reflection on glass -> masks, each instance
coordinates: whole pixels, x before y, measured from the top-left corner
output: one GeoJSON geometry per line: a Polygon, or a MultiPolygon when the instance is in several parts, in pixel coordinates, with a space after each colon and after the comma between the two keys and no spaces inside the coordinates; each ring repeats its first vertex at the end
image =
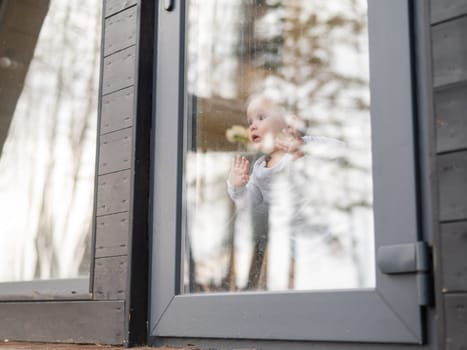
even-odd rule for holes
{"type": "Polygon", "coordinates": [[[369,100],[367,9],[365,0],[314,1],[304,0],[209,0],[189,0],[187,4],[187,141],[184,170],[186,214],[183,278],[185,292],[256,291],[368,288],[374,286],[374,248],[369,100]]]}
{"type": "Polygon", "coordinates": [[[1,3],[0,32],[0,212],[1,223],[0,238],[2,249],[0,256],[0,282],[64,278],[88,277],[90,270],[90,253],[95,163],[98,83],[100,48],[101,3],[91,0],[76,1],[52,0],[36,2],[12,1],[1,3]]]}

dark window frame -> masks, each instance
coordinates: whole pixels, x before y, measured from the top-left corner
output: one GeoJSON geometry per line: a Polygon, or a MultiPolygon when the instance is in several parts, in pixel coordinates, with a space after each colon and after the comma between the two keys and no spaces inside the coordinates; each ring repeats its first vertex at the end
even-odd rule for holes
{"type": "MultiPolygon", "coordinates": [[[[181,294],[180,276],[183,206],[181,190],[184,144],[187,123],[184,117],[184,28],[184,9],[177,6],[168,13],[160,3],[158,14],[158,47],[157,54],[153,158],[152,248],[149,337],[224,338],[378,342],[399,343],[424,343],[422,315],[418,302],[416,274],[386,275],[376,270],[376,289],[316,292],[209,294],[181,294]]],[[[414,22],[410,2],[405,0],[387,1],[369,0],[370,59],[370,86],[372,98],[373,170],[375,194],[375,247],[413,243],[422,239],[419,219],[420,215],[418,193],[415,128],[415,73],[411,45],[414,22]]]]}

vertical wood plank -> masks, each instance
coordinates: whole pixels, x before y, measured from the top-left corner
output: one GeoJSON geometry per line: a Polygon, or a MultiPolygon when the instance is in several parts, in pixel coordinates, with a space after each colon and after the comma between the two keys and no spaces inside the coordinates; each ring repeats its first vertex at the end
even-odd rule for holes
{"type": "Polygon", "coordinates": [[[446,350],[465,350],[467,345],[467,294],[463,294],[449,295],[445,295],[445,301],[444,299],[446,318],[446,338],[445,340],[446,350]]]}
{"type": "Polygon", "coordinates": [[[465,33],[467,33],[467,17],[463,17],[435,26],[432,32],[433,52],[434,87],[439,87],[467,80],[467,40],[465,40],[465,33]]]}
{"type": "Polygon", "coordinates": [[[439,215],[441,221],[460,220],[467,218],[467,152],[457,152],[449,154],[441,155],[437,157],[438,163],[439,193],[439,215]]]}
{"type": "Polygon", "coordinates": [[[96,258],[128,254],[129,214],[128,212],[118,214],[103,216],[97,218],[96,223],[96,252],[95,254],[96,258]]]}
{"type": "Polygon", "coordinates": [[[126,255],[117,257],[99,258],[96,261],[94,288],[94,299],[96,300],[105,299],[103,300],[125,299],[126,295],[126,287],[128,272],[127,274],[128,262],[128,258],[126,255]]]}
{"type": "Polygon", "coordinates": [[[466,257],[467,251],[467,221],[463,222],[441,224],[441,254],[443,279],[443,292],[467,292],[467,261],[466,257]]]}
{"type": "Polygon", "coordinates": [[[435,93],[435,106],[436,128],[436,138],[437,152],[442,152],[453,151],[458,149],[467,148],[467,84],[465,85],[458,85],[439,91],[435,93]]]}
{"type": "Polygon", "coordinates": [[[137,7],[134,6],[105,20],[105,30],[104,53],[104,57],[130,46],[136,44],[137,7]]]}
{"type": "Polygon", "coordinates": [[[98,174],[100,175],[131,168],[132,163],[132,150],[133,152],[132,135],[133,129],[131,128],[124,129],[100,136],[100,144],[99,161],[98,174]]]}
{"type": "Polygon", "coordinates": [[[108,17],[129,7],[137,4],[139,0],[106,0],[105,2],[104,11],[105,17],[108,17]]]}
{"type": "Polygon", "coordinates": [[[464,0],[431,0],[431,20],[433,24],[437,23],[441,21],[449,20],[451,18],[456,17],[467,14],[467,2],[464,0]]]}
{"type": "Polygon", "coordinates": [[[99,175],[98,182],[97,205],[97,216],[126,212],[129,210],[131,177],[131,171],[129,170],[118,172],[100,176],[99,175]]]}
{"type": "Polygon", "coordinates": [[[134,113],[134,87],[130,87],[110,94],[103,97],[102,102],[101,124],[100,129],[100,133],[103,134],[129,127],[133,125],[134,113]]]}
{"type": "Polygon", "coordinates": [[[104,58],[103,81],[103,94],[107,94],[133,85],[135,81],[135,69],[136,57],[135,46],[131,47],[104,58]]]}

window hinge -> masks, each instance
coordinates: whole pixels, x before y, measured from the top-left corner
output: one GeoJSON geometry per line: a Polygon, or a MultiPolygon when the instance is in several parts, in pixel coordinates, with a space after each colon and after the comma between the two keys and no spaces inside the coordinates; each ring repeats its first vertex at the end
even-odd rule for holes
{"type": "Polygon", "coordinates": [[[377,251],[376,259],[379,270],[383,273],[391,275],[396,274],[416,274],[419,305],[426,306],[432,304],[432,277],[431,273],[432,259],[432,253],[431,249],[426,242],[414,242],[416,243],[380,246],[377,251]]]}

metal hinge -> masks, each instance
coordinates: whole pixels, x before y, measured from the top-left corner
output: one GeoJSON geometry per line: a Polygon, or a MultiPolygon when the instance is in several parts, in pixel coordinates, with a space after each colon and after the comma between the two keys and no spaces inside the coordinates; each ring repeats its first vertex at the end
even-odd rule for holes
{"type": "Polygon", "coordinates": [[[376,257],[377,265],[380,271],[385,274],[411,274],[415,273],[417,279],[418,297],[419,305],[426,306],[432,304],[433,296],[433,291],[431,270],[432,262],[432,251],[426,242],[416,242],[416,243],[382,246],[378,248],[376,257]]]}

